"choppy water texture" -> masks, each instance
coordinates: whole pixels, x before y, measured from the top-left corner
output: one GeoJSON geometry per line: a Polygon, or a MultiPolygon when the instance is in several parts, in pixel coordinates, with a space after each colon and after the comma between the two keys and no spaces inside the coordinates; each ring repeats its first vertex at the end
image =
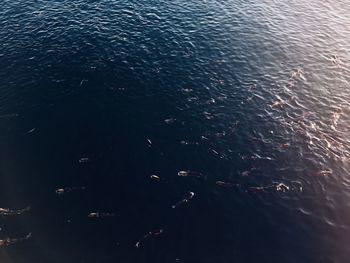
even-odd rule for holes
{"type": "Polygon", "coordinates": [[[186,0],[164,1],[51,0],[44,1],[2,0],[0,11],[0,259],[1,263],[62,262],[216,262],[347,263],[350,255],[350,125],[350,1],[313,0],[209,1],[186,0]]]}

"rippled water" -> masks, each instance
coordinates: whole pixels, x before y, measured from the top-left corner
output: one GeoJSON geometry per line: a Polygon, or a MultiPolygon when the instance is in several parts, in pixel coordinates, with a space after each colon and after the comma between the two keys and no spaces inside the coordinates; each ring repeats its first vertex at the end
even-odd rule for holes
{"type": "Polygon", "coordinates": [[[5,262],[242,262],[341,262],[350,262],[350,211],[350,124],[350,5],[348,1],[285,0],[239,1],[113,1],[63,0],[13,1],[3,0],[0,12],[0,205],[0,261],[5,262]]]}

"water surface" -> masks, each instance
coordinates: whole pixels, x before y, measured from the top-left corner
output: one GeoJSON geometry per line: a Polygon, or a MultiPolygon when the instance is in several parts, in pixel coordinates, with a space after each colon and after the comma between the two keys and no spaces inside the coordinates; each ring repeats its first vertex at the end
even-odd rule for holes
{"type": "Polygon", "coordinates": [[[0,260],[5,263],[58,262],[290,262],[334,262],[347,263],[350,255],[349,173],[350,169],[350,74],[350,5],[348,1],[275,1],[269,0],[253,1],[182,1],[113,1],[63,0],[13,1],[3,0],[0,14],[0,207],[15,210],[30,206],[30,210],[17,215],[3,215],[0,219],[0,240],[22,238],[31,232],[33,237],[0,248],[0,260]],[[187,197],[189,192],[194,192],[193,198],[172,209],[173,205],[187,197]],[[178,177],[178,171],[193,171],[196,176],[178,177]],[[158,176],[160,181],[150,179],[151,174],[158,176]],[[89,213],[105,215],[97,218],[89,213]]]}

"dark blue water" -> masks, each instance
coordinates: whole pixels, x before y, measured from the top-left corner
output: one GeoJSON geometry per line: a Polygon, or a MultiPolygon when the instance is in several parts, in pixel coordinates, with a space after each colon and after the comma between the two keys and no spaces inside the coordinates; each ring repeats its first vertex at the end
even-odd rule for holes
{"type": "Polygon", "coordinates": [[[350,27],[350,3],[346,1],[303,1],[299,0],[225,1],[125,1],[59,0],[43,1],[3,0],[0,9],[0,208],[10,210],[0,210],[0,259],[1,263],[120,262],[216,262],[347,263],[350,255],[350,27]],[[5,213],[30,206],[30,210],[11,215],[5,213]],[[192,171],[186,176],[178,176],[178,171],[192,171]]]}

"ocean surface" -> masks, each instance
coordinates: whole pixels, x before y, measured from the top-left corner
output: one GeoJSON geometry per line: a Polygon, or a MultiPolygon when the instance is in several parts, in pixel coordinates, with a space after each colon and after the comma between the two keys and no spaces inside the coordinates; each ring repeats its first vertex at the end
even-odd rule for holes
{"type": "Polygon", "coordinates": [[[107,263],[111,262],[160,263],[176,262],[201,263],[350,263],[350,2],[346,0],[333,1],[327,0],[173,0],[118,0],[1,0],[0,14],[0,263],[107,263]]]}

